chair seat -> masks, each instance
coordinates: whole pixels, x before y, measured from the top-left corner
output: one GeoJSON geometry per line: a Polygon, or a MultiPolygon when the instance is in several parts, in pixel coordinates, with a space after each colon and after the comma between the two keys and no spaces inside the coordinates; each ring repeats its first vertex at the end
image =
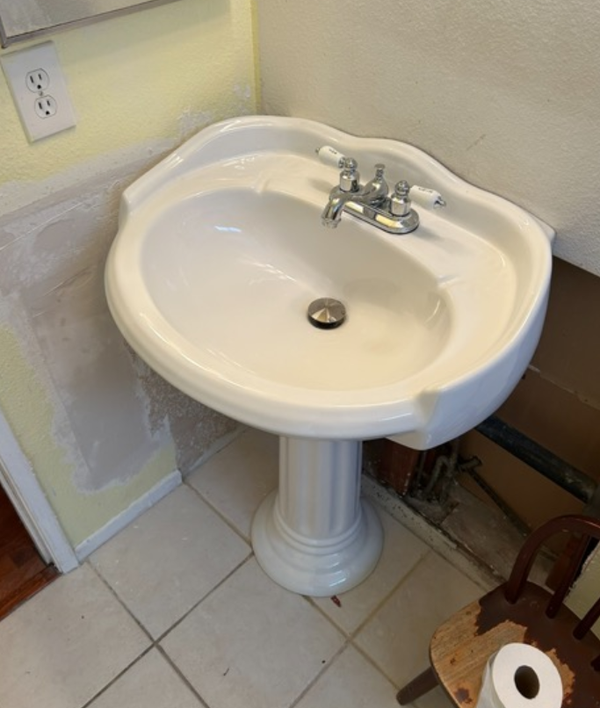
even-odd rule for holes
{"type": "Polygon", "coordinates": [[[563,683],[563,708],[600,708],[600,672],[596,672],[590,664],[600,652],[600,640],[589,632],[581,641],[573,638],[573,630],[579,620],[564,604],[554,618],[547,618],[545,611],[551,596],[546,590],[532,583],[526,583],[523,591],[516,603],[509,604],[504,597],[504,584],[457,613],[437,630],[430,644],[431,663],[440,684],[457,705],[467,708],[475,707],[481,688],[483,673],[489,657],[507,643],[521,642],[533,645],[547,654],[557,667],[563,683]]]}

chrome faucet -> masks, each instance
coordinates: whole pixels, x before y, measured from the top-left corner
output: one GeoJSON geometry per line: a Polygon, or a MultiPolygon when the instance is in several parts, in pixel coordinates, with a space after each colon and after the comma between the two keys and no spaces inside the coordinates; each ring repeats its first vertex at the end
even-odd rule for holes
{"type": "Polygon", "coordinates": [[[343,158],[340,163],[341,168],[339,184],[331,190],[327,204],[322,213],[322,223],[329,228],[337,227],[344,211],[389,233],[399,234],[408,233],[416,229],[419,224],[418,214],[412,209],[408,183],[404,181],[396,183],[394,193],[390,198],[388,185],[384,177],[385,166],[381,163],[375,166],[376,176],[363,186],[361,186],[357,163],[353,158],[343,158]]]}

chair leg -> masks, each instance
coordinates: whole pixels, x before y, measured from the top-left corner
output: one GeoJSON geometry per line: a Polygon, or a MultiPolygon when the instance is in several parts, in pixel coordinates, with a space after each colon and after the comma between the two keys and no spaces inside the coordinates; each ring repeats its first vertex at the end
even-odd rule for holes
{"type": "Polygon", "coordinates": [[[399,704],[404,705],[409,704],[434,688],[439,684],[435,673],[431,667],[419,675],[409,683],[399,690],[396,697],[399,704]]]}

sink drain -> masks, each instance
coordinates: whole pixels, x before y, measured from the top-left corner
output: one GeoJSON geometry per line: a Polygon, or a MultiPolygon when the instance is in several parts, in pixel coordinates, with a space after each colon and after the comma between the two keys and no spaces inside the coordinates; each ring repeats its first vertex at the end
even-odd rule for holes
{"type": "Polygon", "coordinates": [[[344,321],[346,317],[346,308],[341,302],[335,299],[326,297],[317,299],[310,303],[308,310],[308,318],[310,323],[317,328],[326,329],[332,329],[341,325],[344,321]]]}

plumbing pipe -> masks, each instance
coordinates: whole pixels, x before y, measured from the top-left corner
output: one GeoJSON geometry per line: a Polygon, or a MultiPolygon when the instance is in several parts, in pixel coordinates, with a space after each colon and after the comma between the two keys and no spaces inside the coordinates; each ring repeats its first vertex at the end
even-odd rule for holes
{"type": "Polygon", "coordinates": [[[498,445],[583,502],[589,504],[597,493],[598,485],[595,480],[566,462],[519,431],[505,423],[495,416],[491,416],[474,428],[480,433],[498,445]]]}

